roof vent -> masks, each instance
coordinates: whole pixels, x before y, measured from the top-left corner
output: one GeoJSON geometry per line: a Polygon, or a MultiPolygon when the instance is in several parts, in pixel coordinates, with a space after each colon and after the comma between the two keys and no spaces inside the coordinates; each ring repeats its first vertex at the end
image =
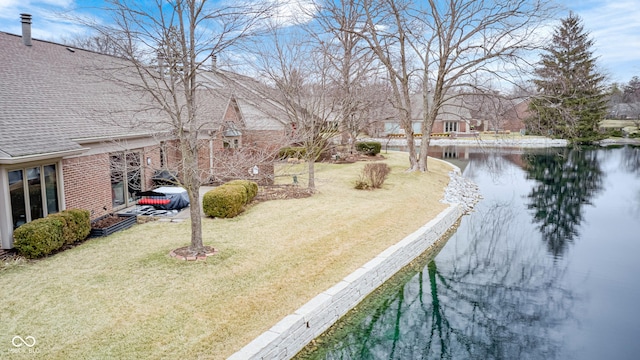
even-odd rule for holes
{"type": "Polygon", "coordinates": [[[32,46],[31,39],[31,20],[32,16],[29,14],[23,13],[19,15],[21,15],[22,31],[22,37],[24,45],[28,46],[32,46]]]}

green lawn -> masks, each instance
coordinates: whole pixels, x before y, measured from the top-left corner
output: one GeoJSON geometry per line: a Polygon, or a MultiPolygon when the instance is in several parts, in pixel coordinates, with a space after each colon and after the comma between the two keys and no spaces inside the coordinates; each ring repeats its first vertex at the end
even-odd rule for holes
{"type": "Polygon", "coordinates": [[[234,219],[203,219],[204,244],[216,247],[220,253],[204,261],[192,262],[178,261],[168,256],[169,250],[189,244],[189,223],[150,222],[104,238],[90,240],[80,246],[46,259],[4,267],[0,274],[0,358],[25,358],[35,351],[40,358],[54,359],[105,358],[133,359],[148,358],[226,358],[319,293],[328,288],[388,247],[420,227],[446,208],[439,200],[448,181],[449,165],[430,160],[430,173],[407,173],[408,157],[403,153],[384,154],[393,171],[382,190],[360,192],[352,187],[365,163],[338,165],[317,164],[317,194],[310,198],[261,202],[234,219]],[[17,335],[22,337],[33,336],[38,343],[32,348],[12,346],[12,339],[17,335]]]}

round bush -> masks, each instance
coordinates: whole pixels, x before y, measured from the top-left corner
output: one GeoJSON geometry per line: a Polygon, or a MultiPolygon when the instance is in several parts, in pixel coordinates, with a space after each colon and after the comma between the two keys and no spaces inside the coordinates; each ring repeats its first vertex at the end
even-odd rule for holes
{"type": "Polygon", "coordinates": [[[222,185],[239,185],[245,187],[245,188],[247,192],[247,203],[251,201],[257,195],[258,191],[258,184],[255,182],[248,180],[234,180],[228,182],[222,185]]]}
{"type": "Polygon", "coordinates": [[[368,142],[357,142],[356,145],[356,150],[363,153],[367,155],[374,156],[380,153],[381,149],[382,146],[380,142],[372,141],[368,142]]]}
{"type": "Polygon", "coordinates": [[[88,210],[70,209],[54,214],[48,216],[51,217],[57,217],[63,220],[65,224],[63,228],[63,237],[66,244],[71,244],[77,241],[84,240],[89,234],[91,229],[90,214],[88,210]]]}
{"type": "Polygon", "coordinates": [[[64,231],[65,223],[64,217],[56,216],[51,216],[34,220],[19,227],[13,232],[14,246],[20,254],[28,258],[36,258],[45,256],[62,247],[65,243],[64,231]]]}
{"type": "Polygon", "coordinates": [[[306,148],[304,147],[284,147],[279,150],[279,155],[278,155],[280,159],[293,158],[305,158],[306,154],[306,148]]]}
{"type": "Polygon", "coordinates": [[[229,218],[234,217],[240,213],[244,204],[246,203],[247,195],[247,191],[243,186],[235,185],[222,185],[204,194],[203,201],[203,211],[208,217],[229,218]]]}

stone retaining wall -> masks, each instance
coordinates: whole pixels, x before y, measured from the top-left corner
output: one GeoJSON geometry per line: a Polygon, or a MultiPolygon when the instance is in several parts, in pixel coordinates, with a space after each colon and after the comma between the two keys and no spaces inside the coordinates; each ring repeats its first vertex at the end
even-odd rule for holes
{"type": "Polygon", "coordinates": [[[264,359],[289,359],[298,353],[306,345],[325,331],[372,292],[426,250],[446,233],[445,232],[461,217],[461,210],[457,204],[453,204],[428,223],[398,243],[392,246],[332,287],[315,297],[292,314],[287,316],[271,328],[229,358],[233,360],[264,359]]]}

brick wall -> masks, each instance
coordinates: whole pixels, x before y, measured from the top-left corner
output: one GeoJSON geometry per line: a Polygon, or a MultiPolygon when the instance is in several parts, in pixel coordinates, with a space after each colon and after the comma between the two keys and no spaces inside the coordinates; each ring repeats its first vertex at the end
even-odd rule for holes
{"type": "Polygon", "coordinates": [[[149,190],[154,188],[154,184],[152,179],[156,171],[161,169],[160,149],[160,145],[155,145],[157,146],[152,146],[143,148],[141,154],[142,158],[141,160],[143,168],[143,190],[149,190]],[[149,159],[151,163],[149,165],[146,160],[149,159]]]}
{"type": "MultiPolygon", "coordinates": [[[[77,208],[89,210],[91,214],[91,220],[114,211],[112,204],[113,199],[109,159],[109,153],[100,154],[66,159],[63,160],[63,168],[65,203],[66,209],[77,208]]],[[[140,154],[142,168],[143,190],[152,189],[154,185],[152,179],[156,169],[160,168],[160,146],[152,146],[141,149],[132,150],[140,154]],[[151,164],[147,166],[147,158],[151,159],[151,164]]]]}
{"type": "Polygon", "coordinates": [[[247,145],[269,150],[274,151],[274,152],[283,147],[289,145],[289,139],[284,133],[284,131],[272,130],[249,130],[244,132],[243,137],[243,143],[247,145]]]}
{"type": "Polygon", "coordinates": [[[112,195],[109,166],[109,154],[94,155],[67,159],[63,159],[64,194],[65,192],[65,205],[67,209],[77,208],[89,210],[91,214],[91,219],[95,219],[112,211],[112,195]]]}

